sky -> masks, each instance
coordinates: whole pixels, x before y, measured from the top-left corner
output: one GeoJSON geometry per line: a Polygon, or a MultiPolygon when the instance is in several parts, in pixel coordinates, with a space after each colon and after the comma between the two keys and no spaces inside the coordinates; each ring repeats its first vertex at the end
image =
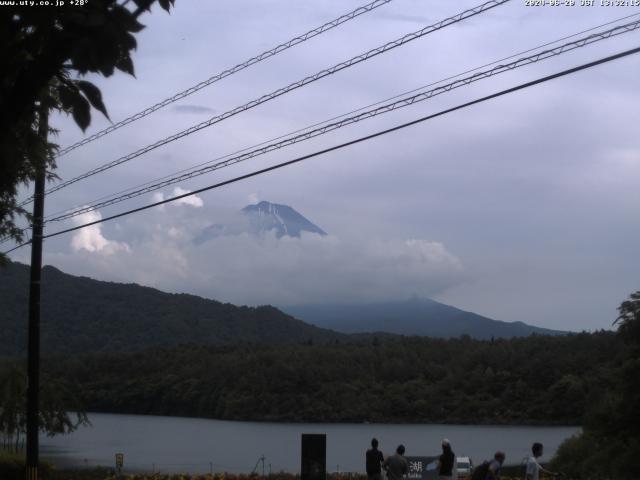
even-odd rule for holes
{"type": "MultiPolygon", "coordinates": [[[[640,147],[637,77],[640,72],[640,54],[523,90],[288,167],[146,211],[46,240],[44,262],[69,273],[105,280],[148,285],[170,292],[187,292],[230,303],[286,305],[329,302],[369,302],[427,297],[496,319],[564,330],[610,329],[619,304],[640,287],[639,265],[640,147]],[[326,237],[310,234],[297,238],[240,235],[221,237],[197,246],[192,240],[208,226],[232,217],[245,205],[261,200],[289,205],[328,233],[326,237]]],[[[287,94],[48,196],[45,214],[63,212],[96,199],[193,166],[628,15],[640,15],[640,8],[606,6],[526,6],[524,0],[513,1],[431,34],[287,94]]],[[[170,15],[157,7],[140,19],[148,27],[137,36],[138,48],[134,55],[136,78],[118,72],[110,78],[88,77],[101,88],[111,120],[117,121],[366,3],[359,1],[237,0],[178,0],[170,15]]],[[[393,0],[388,4],[221,81],[59,159],[57,173],[63,181],[336,64],[481,3],[462,0],[393,0]]],[[[99,211],[47,226],[47,234],[206,186],[406,122],[547,75],[640,45],[639,30],[471,84],[422,102],[99,211]]],[[[60,130],[56,142],[65,147],[110,125],[94,110],[92,124],[84,135],[69,117],[55,116],[51,124],[60,130]]],[[[12,259],[28,263],[28,248],[13,252],[12,259]]]]}

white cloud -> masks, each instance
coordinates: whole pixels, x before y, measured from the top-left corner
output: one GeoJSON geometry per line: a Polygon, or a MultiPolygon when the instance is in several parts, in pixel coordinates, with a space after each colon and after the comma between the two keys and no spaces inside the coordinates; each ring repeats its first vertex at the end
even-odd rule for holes
{"type": "MultiPolygon", "coordinates": [[[[176,206],[183,205],[191,206],[195,208],[200,208],[204,206],[204,203],[202,199],[196,195],[192,195],[166,204],[158,205],[156,209],[161,212],[165,212],[166,206],[168,205],[172,205],[176,206]]],[[[151,203],[157,203],[169,198],[190,193],[190,190],[184,189],[180,187],[175,187],[170,195],[166,197],[163,192],[154,192],[151,197],[151,203]]]]}
{"type": "MultiPolygon", "coordinates": [[[[204,203],[202,199],[196,195],[192,195],[175,201],[174,203],[177,205],[185,205],[192,206],[198,208],[203,207],[204,203]]],[[[177,196],[186,194],[191,192],[190,190],[184,189],[180,187],[175,187],[173,190],[173,196],[177,196]]]]}
{"type": "MultiPolygon", "coordinates": [[[[89,252],[95,252],[107,255],[113,255],[117,253],[130,253],[130,248],[126,243],[109,240],[102,235],[101,228],[101,224],[86,227],[77,231],[73,236],[71,240],[71,246],[74,251],[78,251],[85,250],[89,252]]],[[[73,222],[77,225],[93,222],[102,219],[101,213],[94,211],[85,213],[73,218],[73,222]]]]}
{"type": "MultiPolygon", "coordinates": [[[[165,197],[163,193],[161,192],[154,192],[152,195],[152,203],[155,203],[163,201],[165,197]]],[[[156,207],[159,211],[163,211],[165,210],[165,206],[164,204],[156,207]]]]}
{"type": "Polygon", "coordinates": [[[281,305],[307,303],[351,301],[369,301],[406,298],[414,294],[432,296],[463,281],[466,276],[462,263],[441,243],[423,239],[387,240],[356,237],[348,238],[303,234],[301,238],[284,237],[279,239],[273,233],[257,237],[247,234],[220,236],[197,246],[192,240],[202,228],[201,220],[182,216],[176,209],[168,209],[142,222],[129,221],[127,226],[131,240],[129,245],[105,239],[96,225],[74,237],[74,250],[110,252],[108,265],[94,255],[57,256],[56,261],[62,269],[71,268],[71,273],[93,276],[102,279],[133,281],[173,292],[187,292],[238,304],[272,304],[281,305]]]}

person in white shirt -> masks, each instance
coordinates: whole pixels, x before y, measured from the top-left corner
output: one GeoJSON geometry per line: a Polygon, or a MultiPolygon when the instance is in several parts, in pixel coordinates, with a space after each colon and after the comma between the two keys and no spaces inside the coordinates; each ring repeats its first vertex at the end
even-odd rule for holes
{"type": "Polygon", "coordinates": [[[540,472],[553,476],[557,476],[558,474],[545,469],[538,463],[537,459],[543,455],[543,445],[537,442],[532,445],[532,456],[527,459],[525,476],[525,480],[540,480],[540,472]]]}

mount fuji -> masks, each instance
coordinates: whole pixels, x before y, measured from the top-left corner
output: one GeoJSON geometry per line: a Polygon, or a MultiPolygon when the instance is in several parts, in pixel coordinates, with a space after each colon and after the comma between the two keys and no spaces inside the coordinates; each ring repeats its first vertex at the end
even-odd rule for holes
{"type": "Polygon", "coordinates": [[[306,218],[290,206],[272,203],[267,201],[262,201],[256,204],[248,205],[241,210],[237,221],[225,224],[214,224],[206,228],[194,239],[194,243],[200,244],[222,235],[236,235],[244,233],[259,235],[274,231],[277,238],[286,236],[299,238],[303,232],[314,233],[326,237],[326,232],[306,218]]]}

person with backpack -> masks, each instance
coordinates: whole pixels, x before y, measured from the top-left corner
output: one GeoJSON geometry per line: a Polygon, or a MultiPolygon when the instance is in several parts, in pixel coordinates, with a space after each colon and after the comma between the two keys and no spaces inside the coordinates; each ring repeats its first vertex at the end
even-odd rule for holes
{"type": "Polygon", "coordinates": [[[494,454],[494,458],[489,464],[487,474],[484,480],[498,480],[500,475],[500,471],[503,463],[506,457],[504,452],[499,451],[494,454]]]}
{"type": "Polygon", "coordinates": [[[381,469],[382,464],[384,461],[384,457],[382,453],[378,448],[378,441],[375,437],[371,441],[371,448],[366,451],[366,469],[367,475],[369,480],[382,480],[381,469]]]}
{"type": "Polygon", "coordinates": [[[501,468],[506,456],[503,452],[499,451],[494,454],[494,459],[490,461],[486,461],[474,469],[471,480],[499,480],[501,468]]]}

